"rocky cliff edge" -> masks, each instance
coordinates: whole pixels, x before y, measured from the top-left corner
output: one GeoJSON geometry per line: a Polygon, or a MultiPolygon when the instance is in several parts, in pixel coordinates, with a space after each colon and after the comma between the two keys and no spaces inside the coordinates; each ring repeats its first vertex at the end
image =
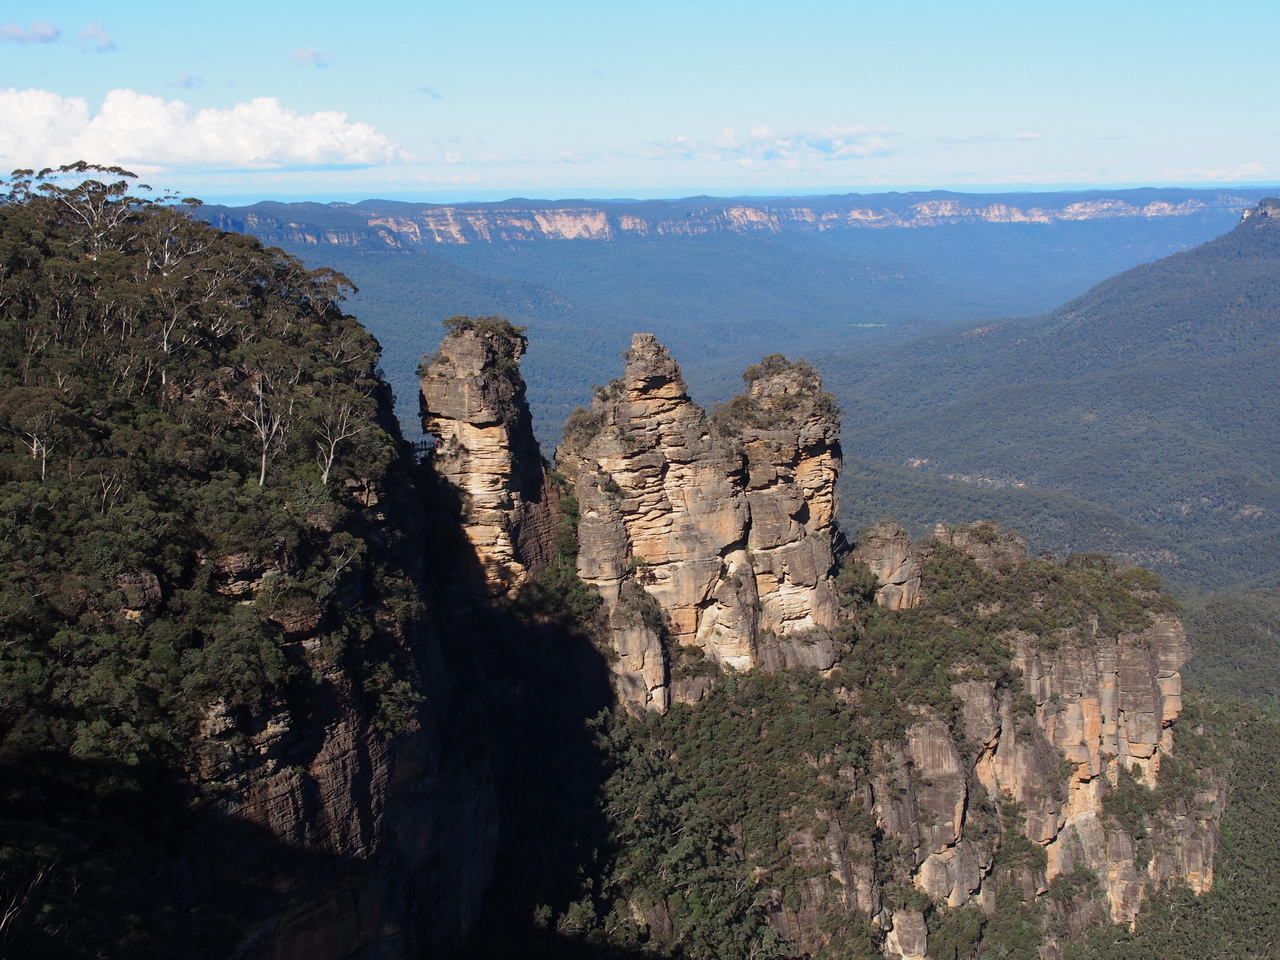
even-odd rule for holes
{"type": "Polygon", "coordinates": [[[908,729],[903,749],[886,753],[884,781],[876,792],[897,799],[876,806],[885,830],[915,849],[914,883],[933,899],[955,906],[990,895],[988,875],[993,858],[974,829],[973,814],[982,795],[1013,801],[1024,818],[1022,833],[1044,856],[1021,875],[1027,899],[1046,893],[1056,878],[1095,876],[1112,923],[1133,924],[1145,895],[1154,887],[1176,879],[1199,893],[1209,888],[1224,798],[1205,770],[1196,772],[1196,785],[1175,798],[1161,767],[1175,762],[1173,728],[1182,709],[1180,668],[1190,656],[1184,628],[1154,579],[1143,571],[1122,571],[1108,558],[1088,554],[1057,564],[1031,560],[1021,538],[985,524],[939,529],[916,547],[900,527],[884,522],[864,533],[854,554],[877,574],[877,602],[892,610],[928,604],[928,586],[920,571],[938,551],[953,551],[968,558],[995,581],[1010,584],[1019,577],[1022,609],[1012,611],[998,589],[981,617],[1003,632],[1019,684],[1002,689],[990,678],[958,677],[951,690],[963,707],[958,739],[937,717],[925,714],[908,729]],[[1075,586],[1073,581],[1115,585],[1112,610],[1101,604],[1087,617],[1071,622],[1051,615],[1057,600],[1075,586]],[[1167,805],[1156,818],[1126,808],[1125,796],[1156,800],[1160,785],[1167,805]]]}
{"type": "MultiPolygon", "coordinates": [[[[1153,887],[1176,880],[1200,892],[1210,885],[1222,799],[1211,774],[1176,759],[1172,731],[1182,708],[1179,668],[1189,655],[1184,630],[1153,576],[1089,555],[1058,563],[1029,557],[1022,539],[987,524],[941,528],[919,544],[890,522],[864,532],[848,563],[869,567],[873,596],[889,617],[920,616],[930,644],[956,627],[990,639],[978,661],[956,649],[939,655],[950,665],[949,699],[909,706],[901,735],[878,739],[871,775],[850,789],[885,839],[878,841],[828,813],[819,832],[798,826],[790,841],[795,869],[817,877],[771,911],[769,923],[804,950],[825,943],[815,918],[836,908],[878,924],[887,949],[912,958],[927,956],[927,916],[884,896],[885,883],[912,886],[935,904],[995,909],[997,889],[1011,884],[1030,902],[1067,887],[1080,892],[1051,901],[1049,915],[1077,932],[1102,918],[1130,925],[1153,887]],[[975,595],[956,608],[957,593],[930,580],[945,567],[975,595]],[[888,842],[898,852],[887,875],[877,865],[876,849],[888,842]],[[1182,763],[1182,776],[1161,777],[1162,767],[1182,763]]],[[[571,415],[557,457],[578,506],[578,574],[603,598],[600,622],[619,700],[630,709],[665,711],[673,701],[698,701],[722,672],[804,666],[826,673],[852,702],[868,696],[850,671],[850,647],[868,642],[849,621],[835,575],[835,481],[840,467],[839,414],[810,366],[773,355],[746,372],[747,391],[709,416],[689,398],[679,366],[653,336],[637,334],[621,377],[596,390],[591,407],[571,415]]],[[[467,532],[496,587],[518,583],[522,570],[515,527],[501,527],[519,470],[508,424],[519,420],[524,388],[514,370],[523,342],[490,342],[468,330],[450,338],[423,380],[424,406],[443,441],[437,462],[488,539],[467,532]],[[474,456],[485,430],[496,439],[489,456],[474,456]],[[498,464],[485,478],[465,474],[498,464]]],[[[1046,927],[1045,957],[1061,956],[1046,927]]]]}

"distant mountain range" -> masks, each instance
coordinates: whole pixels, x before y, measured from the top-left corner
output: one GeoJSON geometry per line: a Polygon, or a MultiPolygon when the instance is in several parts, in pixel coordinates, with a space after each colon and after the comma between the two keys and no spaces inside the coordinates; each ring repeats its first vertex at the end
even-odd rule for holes
{"type": "Polygon", "coordinates": [[[1125,271],[1041,318],[961,326],[877,353],[816,359],[847,409],[845,447],[862,458],[901,465],[920,479],[903,484],[903,471],[868,466],[859,495],[922,529],[937,518],[1000,510],[1041,545],[1056,549],[1108,548],[1127,540],[1124,552],[1187,588],[1280,585],[1280,292],[1280,200],[1264,200],[1227,235],[1197,248],[1125,271]]]}
{"type": "Polygon", "coordinates": [[[362,289],[348,305],[384,344],[383,367],[396,390],[402,422],[411,429],[417,423],[416,369],[420,355],[434,350],[442,335],[441,320],[454,315],[500,315],[528,328],[531,346],[522,366],[534,403],[535,424],[545,446],[554,446],[567,413],[588,400],[591,383],[607,381],[635,331],[652,332],[680,357],[694,397],[704,404],[725,400],[739,390],[739,372],[765,355],[857,357],[951,323],[1042,313],[1125,269],[1195,245],[1229,230],[1264,191],[1143,189],[1111,192],[1018,193],[973,195],[941,192],[757,199],[694,198],[675,201],[511,201],[446,206],[371,200],[356,205],[263,203],[243,208],[204,206],[199,214],[219,227],[248,232],[310,261],[343,270],[362,289]]]}
{"type": "Polygon", "coordinates": [[[1258,190],[1166,190],[1152,188],[1110,192],[1017,193],[973,195],[943,191],[791,198],[730,198],[695,197],[676,201],[544,201],[517,199],[499,202],[444,205],[372,200],[354,204],[298,204],[262,203],[246,208],[206,207],[203,215],[215,225],[278,241],[345,246],[360,243],[387,246],[521,242],[543,240],[613,240],[629,238],[696,237],[722,233],[742,235],[829,232],[848,230],[927,227],[981,223],[1016,224],[1199,216],[1216,211],[1238,212],[1264,195],[1258,190]]]}

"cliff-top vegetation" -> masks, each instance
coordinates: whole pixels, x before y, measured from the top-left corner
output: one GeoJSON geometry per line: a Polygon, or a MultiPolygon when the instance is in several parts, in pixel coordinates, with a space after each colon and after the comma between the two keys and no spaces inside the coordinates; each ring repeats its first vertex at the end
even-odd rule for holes
{"type": "Polygon", "coordinates": [[[187,943],[203,956],[230,931],[218,913],[195,919],[147,893],[191,803],[274,770],[281,762],[250,740],[271,717],[322,717],[341,677],[353,677],[367,716],[387,731],[411,724],[417,695],[395,639],[421,611],[415,592],[364,511],[398,457],[374,340],[342,307],[346,278],[193,219],[186,207],[140,196],[126,171],[78,165],[55,171],[18,171],[0,194],[0,739],[0,953],[13,956],[147,955],[155,944],[187,943]],[[230,718],[227,736],[196,733],[215,716],[230,718]]]}

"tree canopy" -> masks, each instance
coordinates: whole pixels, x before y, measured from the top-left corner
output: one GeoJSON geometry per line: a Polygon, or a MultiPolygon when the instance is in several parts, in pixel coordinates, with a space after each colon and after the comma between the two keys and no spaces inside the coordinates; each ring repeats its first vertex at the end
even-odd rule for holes
{"type": "Polygon", "coordinates": [[[0,899],[13,908],[0,919],[0,953],[35,955],[35,943],[61,942],[54,955],[75,956],[161,934],[131,894],[154,869],[147,861],[169,838],[154,805],[175,790],[193,793],[221,777],[253,777],[264,761],[241,734],[211,754],[197,731],[213,709],[233,718],[237,730],[290,708],[315,712],[337,666],[362,684],[370,713],[386,729],[406,724],[416,696],[403,663],[392,666],[394,643],[377,639],[418,614],[417,598],[376,547],[362,504],[397,456],[375,340],[341,307],[348,281],[244,236],[212,229],[166,198],[146,199],[123,170],[78,164],[56,170],[18,171],[0,190],[0,699],[0,899]],[[89,910],[77,895],[90,880],[105,906],[89,910]]]}

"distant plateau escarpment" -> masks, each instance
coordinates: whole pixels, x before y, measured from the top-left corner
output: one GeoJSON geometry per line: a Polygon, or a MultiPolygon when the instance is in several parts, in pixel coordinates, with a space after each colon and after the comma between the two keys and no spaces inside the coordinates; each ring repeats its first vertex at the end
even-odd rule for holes
{"type": "Polygon", "coordinates": [[[695,237],[718,234],[754,235],[839,232],[849,230],[917,228],[961,224],[1046,224],[1100,220],[1177,218],[1224,211],[1236,213],[1254,204],[1262,193],[1248,190],[1142,190],[1108,192],[965,194],[941,191],[793,198],[693,198],[670,201],[543,201],[519,199],[498,202],[443,205],[377,200],[355,204],[261,203],[245,208],[205,207],[200,215],[220,228],[250,233],[268,242],[289,244],[398,247],[525,242],[539,240],[612,240],[628,238],[695,237]]]}

